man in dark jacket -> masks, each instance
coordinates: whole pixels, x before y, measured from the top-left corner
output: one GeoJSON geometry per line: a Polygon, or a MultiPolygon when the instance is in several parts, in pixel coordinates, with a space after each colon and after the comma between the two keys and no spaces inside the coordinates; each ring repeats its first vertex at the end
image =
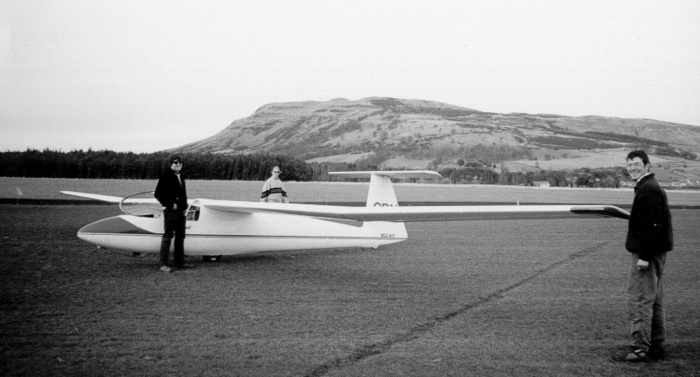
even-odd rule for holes
{"type": "Polygon", "coordinates": [[[650,171],[649,159],[645,151],[631,151],[627,157],[627,169],[632,179],[636,180],[635,193],[629,221],[626,248],[631,254],[631,265],[628,290],[628,302],[633,352],[624,356],[623,360],[631,362],[647,361],[651,358],[662,358],[664,353],[665,329],[665,312],[663,304],[663,287],[662,278],[667,252],[673,250],[673,236],[670,211],[666,194],[650,171]]]}
{"type": "Polygon", "coordinates": [[[179,155],[172,155],[169,159],[170,169],[163,174],[159,180],[155,192],[155,197],[160,202],[163,207],[164,217],[164,232],[161,243],[160,256],[161,271],[170,273],[171,269],[168,265],[169,252],[172,239],[174,234],[175,238],[174,253],[174,263],[177,268],[190,268],[194,265],[184,263],[184,245],[186,221],[185,215],[188,205],[185,180],[181,173],[183,162],[179,155]]]}

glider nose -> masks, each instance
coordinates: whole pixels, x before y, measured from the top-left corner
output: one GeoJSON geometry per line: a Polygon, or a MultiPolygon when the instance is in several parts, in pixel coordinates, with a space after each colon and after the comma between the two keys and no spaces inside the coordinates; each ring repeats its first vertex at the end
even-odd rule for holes
{"type": "Polygon", "coordinates": [[[155,229],[154,224],[143,224],[140,218],[127,215],[121,215],[108,218],[91,223],[79,229],[77,235],[80,239],[103,248],[117,251],[146,253],[159,252],[161,243],[161,234],[154,233],[155,229]],[[149,226],[154,229],[149,231],[149,226]]]}
{"type": "Polygon", "coordinates": [[[96,221],[83,227],[78,231],[78,235],[102,234],[123,233],[130,228],[136,228],[135,226],[118,216],[116,216],[96,221]]]}
{"type": "Polygon", "coordinates": [[[115,216],[97,221],[89,224],[79,229],[77,234],[80,239],[103,246],[100,241],[107,237],[112,236],[135,234],[141,234],[145,231],[119,216],[115,216]]]}

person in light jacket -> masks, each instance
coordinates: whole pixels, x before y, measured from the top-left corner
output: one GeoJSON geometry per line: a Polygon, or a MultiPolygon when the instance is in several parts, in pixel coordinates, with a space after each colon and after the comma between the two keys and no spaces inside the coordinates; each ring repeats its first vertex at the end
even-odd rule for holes
{"type": "Polygon", "coordinates": [[[284,183],[280,180],[279,176],[281,172],[280,168],[277,166],[272,167],[272,176],[264,183],[263,187],[260,202],[289,203],[286,191],[285,190],[284,183]]]}

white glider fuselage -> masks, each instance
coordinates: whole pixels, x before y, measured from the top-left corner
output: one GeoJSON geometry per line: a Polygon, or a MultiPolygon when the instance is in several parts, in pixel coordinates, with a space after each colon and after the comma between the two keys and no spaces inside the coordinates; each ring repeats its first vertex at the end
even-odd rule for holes
{"type": "MultiPolygon", "coordinates": [[[[359,247],[372,248],[405,240],[407,236],[404,223],[365,222],[324,219],[298,215],[259,212],[247,213],[233,213],[221,211],[203,206],[199,207],[200,201],[196,199],[190,207],[192,211],[186,224],[185,250],[187,255],[231,255],[270,251],[278,251],[308,249],[323,249],[359,247]]],[[[129,215],[119,215],[87,225],[78,231],[79,238],[107,249],[143,253],[159,253],[163,228],[163,219],[158,217],[144,217],[129,215]]],[[[297,206],[315,207],[311,205],[293,205],[297,206]]]]}
{"type": "MultiPolygon", "coordinates": [[[[618,207],[607,205],[535,205],[523,206],[505,205],[483,206],[417,206],[399,207],[391,182],[391,178],[435,178],[441,175],[430,171],[358,172],[330,173],[351,178],[371,178],[366,206],[360,207],[249,202],[202,199],[191,200],[187,213],[185,247],[185,255],[219,256],[261,252],[309,249],[372,248],[403,241],[408,237],[404,221],[432,221],[577,217],[582,215],[627,218],[629,214],[618,207]]],[[[150,215],[140,216],[127,214],[108,218],[86,225],[78,231],[79,238],[107,249],[137,253],[159,253],[164,225],[161,211],[153,211],[150,215]]],[[[158,204],[154,198],[140,200],[74,192],[62,192],[65,194],[118,203],[124,212],[123,204],[158,204]]]]}
{"type": "MultiPolygon", "coordinates": [[[[373,248],[406,240],[407,234],[404,222],[366,221],[344,217],[343,212],[347,207],[295,204],[245,202],[198,199],[191,202],[188,211],[186,224],[185,255],[231,255],[261,252],[312,249],[357,248],[373,248]]],[[[125,215],[120,215],[87,225],[78,231],[79,238],[107,249],[139,253],[159,253],[164,224],[162,217],[125,215]]],[[[366,207],[399,207],[390,177],[364,173],[363,177],[371,177],[366,207]]],[[[414,177],[435,177],[435,173],[418,172],[410,175],[414,177]]],[[[109,197],[100,196],[95,199],[104,200],[109,197]]]]}

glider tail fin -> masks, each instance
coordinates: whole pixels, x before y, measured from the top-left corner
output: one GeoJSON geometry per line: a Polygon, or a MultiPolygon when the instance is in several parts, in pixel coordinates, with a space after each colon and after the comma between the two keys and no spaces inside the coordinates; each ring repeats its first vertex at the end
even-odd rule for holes
{"type": "Polygon", "coordinates": [[[386,207],[395,207],[399,205],[395,194],[391,180],[392,178],[401,179],[432,179],[441,178],[441,175],[433,171],[422,170],[420,171],[369,171],[347,172],[329,172],[329,174],[349,178],[370,178],[370,184],[366,207],[375,207],[379,206],[386,207]]]}
{"type": "MultiPolygon", "coordinates": [[[[363,172],[343,172],[329,173],[335,175],[344,176],[348,178],[370,178],[369,192],[367,198],[366,207],[399,207],[398,202],[391,179],[394,178],[400,179],[415,178],[432,179],[442,177],[434,171],[365,171],[363,172]]],[[[402,222],[373,221],[364,223],[363,227],[369,231],[378,235],[378,237],[386,238],[407,239],[406,225],[402,222]]]]}
{"type": "MultiPolygon", "coordinates": [[[[366,207],[399,207],[398,203],[390,176],[376,174],[374,173],[371,175],[366,207]]],[[[364,223],[363,227],[379,234],[383,237],[405,239],[407,238],[407,231],[404,222],[382,222],[374,221],[364,223]]]]}
{"type": "Polygon", "coordinates": [[[390,177],[373,173],[371,175],[366,207],[398,207],[398,203],[390,177]]]}

